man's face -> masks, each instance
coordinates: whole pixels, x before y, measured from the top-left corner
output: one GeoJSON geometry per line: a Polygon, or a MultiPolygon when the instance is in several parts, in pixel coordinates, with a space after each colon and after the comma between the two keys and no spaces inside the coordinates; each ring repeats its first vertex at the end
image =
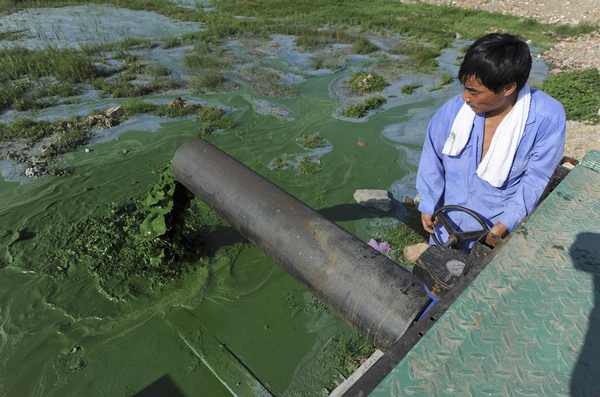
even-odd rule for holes
{"type": "Polygon", "coordinates": [[[508,96],[515,90],[508,90],[505,86],[500,92],[496,93],[482,85],[479,79],[472,76],[466,80],[464,87],[464,92],[462,98],[471,108],[475,113],[487,113],[491,112],[490,115],[494,113],[500,113],[508,106],[513,105],[508,96]]]}

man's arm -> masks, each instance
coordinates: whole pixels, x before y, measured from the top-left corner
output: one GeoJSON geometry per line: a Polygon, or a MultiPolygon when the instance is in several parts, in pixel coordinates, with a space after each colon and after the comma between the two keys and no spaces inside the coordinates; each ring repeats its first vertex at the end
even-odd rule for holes
{"type": "Polygon", "coordinates": [[[550,178],[563,156],[564,150],[566,119],[561,108],[558,116],[552,121],[547,121],[540,126],[538,132],[540,136],[532,148],[528,165],[526,170],[513,197],[506,202],[504,212],[497,221],[510,232],[534,209],[548,183],[550,178]]]}
{"type": "Polygon", "coordinates": [[[441,151],[443,147],[443,143],[447,137],[447,117],[448,109],[445,107],[438,111],[429,124],[418,169],[417,176],[416,187],[419,193],[421,201],[418,209],[421,213],[421,218],[424,229],[430,233],[434,233],[433,228],[437,226],[438,222],[437,217],[434,221],[431,216],[435,210],[443,194],[445,187],[445,173],[441,158],[441,151]]]}

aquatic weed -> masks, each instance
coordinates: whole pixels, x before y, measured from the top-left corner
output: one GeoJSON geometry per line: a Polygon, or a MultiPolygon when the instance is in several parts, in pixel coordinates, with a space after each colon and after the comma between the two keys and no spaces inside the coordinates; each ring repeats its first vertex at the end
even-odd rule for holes
{"type": "Polygon", "coordinates": [[[369,40],[364,37],[360,37],[357,42],[356,41],[353,45],[353,51],[357,54],[368,54],[379,50],[379,47],[378,47],[370,42],[369,40]]]}
{"type": "Polygon", "coordinates": [[[298,165],[298,169],[301,175],[311,175],[317,172],[322,166],[322,163],[319,159],[315,162],[312,161],[310,155],[307,154],[302,157],[298,165]]]}
{"type": "Polygon", "coordinates": [[[332,390],[338,385],[337,378],[339,373],[345,379],[354,373],[355,370],[375,352],[375,347],[364,337],[357,331],[350,327],[348,327],[346,332],[342,332],[335,335],[327,342],[323,350],[323,355],[318,359],[323,368],[333,369],[336,373],[332,373],[327,387],[332,390]]]}
{"type": "Polygon", "coordinates": [[[364,104],[353,104],[344,109],[341,113],[343,117],[356,118],[360,118],[365,116],[369,110],[381,108],[381,105],[386,102],[385,97],[378,96],[367,99],[364,104]]]}
{"type": "Polygon", "coordinates": [[[366,72],[360,71],[355,73],[348,79],[343,82],[351,86],[354,91],[361,93],[370,93],[380,91],[389,85],[382,76],[376,73],[372,72],[366,72]]]}
{"type": "Polygon", "coordinates": [[[181,40],[176,36],[171,36],[165,39],[164,39],[162,47],[164,49],[168,49],[176,47],[181,45],[181,40]]]}
{"type": "Polygon", "coordinates": [[[282,157],[278,157],[273,160],[272,170],[274,171],[278,171],[284,168],[288,165],[288,163],[286,159],[282,157]]]}
{"type": "Polygon", "coordinates": [[[313,70],[317,70],[321,69],[325,67],[325,59],[320,55],[315,55],[310,58],[309,59],[309,63],[311,66],[313,70]]]}
{"type": "Polygon", "coordinates": [[[313,134],[306,134],[299,138],[299,142],[305,149],[309,149],[320,148],[328,146],[327,142],[320,134],[317,133],[313,134]]]}
{"type": "Polygon", "coordinates": [[[417,82],[416,82],[404,85],[401,89],[401,92],[404,94],[409,95],[413,94],[414,90],[418,88],[422,87],[422,83],[419,81],[417,82]]]}
{"type": "Polygon", "coordinates": [[[197,115],[197,120],[204,124],[200,128],[199,132],[201,136],[206,136],[217,130],[228,129],[233,128],[235,125],[234,121],[229,118],[225,113],[223,109],[215,107],[205,107],[201,109],[197,115]]]}
{"type": "Polygon", "coordinates": [[[189,83],[189,87],[194,91],[202,93],[206,91],[217,91],[222,88],[225,81],[223,74],[217,71],[200,71],[189,83]]]}

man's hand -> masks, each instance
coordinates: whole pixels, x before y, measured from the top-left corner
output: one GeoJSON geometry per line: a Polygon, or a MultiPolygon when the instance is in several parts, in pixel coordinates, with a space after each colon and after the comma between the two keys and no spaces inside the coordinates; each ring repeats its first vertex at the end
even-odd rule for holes
{"type": "Polygon", "coordinates": [[[421,213],[421,218],[424,229],[428,232],[432,234],[434,233],[434,229],[433,228],[437,226],[439,221],[440,220],[436,217],[434,221],[430,215],[423,213],[421,213]]]}
{"type": "Polygon", "coordinates": [[[497,222],[492,228],[486,237],[485,243],[491,247],[495,247],[496,245],[508,231],[508,230],[501,222],[497,222]]]}

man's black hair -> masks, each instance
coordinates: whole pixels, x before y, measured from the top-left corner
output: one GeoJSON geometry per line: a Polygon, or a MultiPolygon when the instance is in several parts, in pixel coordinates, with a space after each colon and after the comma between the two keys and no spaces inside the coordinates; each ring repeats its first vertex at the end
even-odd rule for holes
{"type": "Polygon", "coordinates": [[[497,93],[503,88],[512,83],[517,83],[517,92],[525,85],[529,76],[532,64],[532,59],[528,45],[517,37],[509,34],[492,33],[478,39],[468,50],[461,65],[458,76],[459,81],[464,85],[471,75],[478,79],[487,88],[497,93]]]}

